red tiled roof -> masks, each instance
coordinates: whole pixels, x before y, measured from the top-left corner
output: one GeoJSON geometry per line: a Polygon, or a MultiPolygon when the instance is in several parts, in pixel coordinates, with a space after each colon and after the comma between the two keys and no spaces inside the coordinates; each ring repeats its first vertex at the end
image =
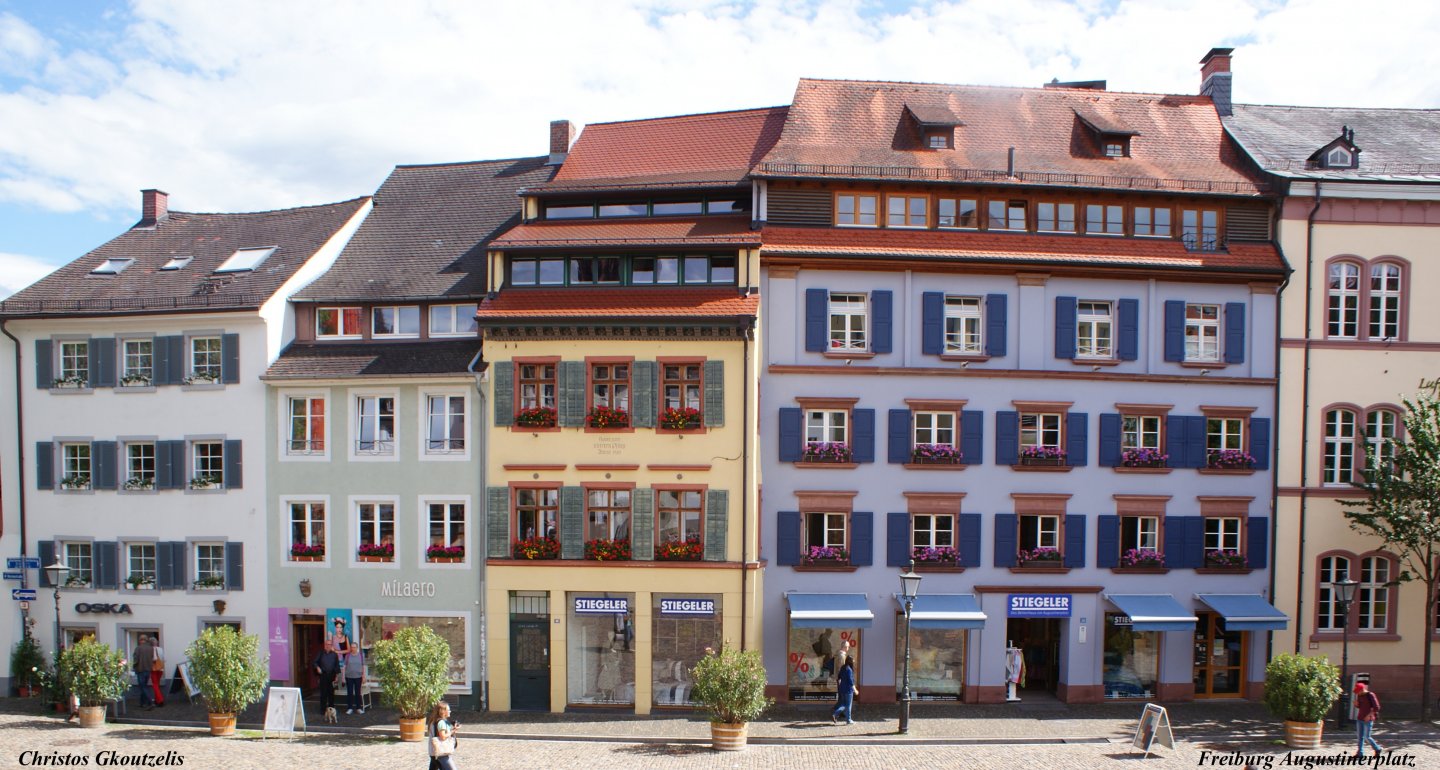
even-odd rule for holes
{"type": "Polygon", "coordinates": [[[1031,235],[981,232],[873,229],[793,228],[769,226],[763,232],[762,256],[800,255],[935,259],[962,262],[1007,262],[1095,264],[1191,269],[1234,270],[1283,273],[1285,265],[1276,247],[1266,243],[1231,242],[1226,251],[1190,251],[1178,240],[1049,235],[1031,235]]]}
{"type": "Polygon", "coordinates": [[[620,288],[510,289],[501,292],[496,298],[483,300],[477,314],[480,324],[492,320],[597,317],[659,317],[682,318],[709,317],[755,317],[759,304],[759,295],[740,296],[735,288],[669,288],[626,287],[620,288]]]}
{"type": "Polygon", "coordinates": [[[1241,154],[1225,137],[1217,114],[1209,97],[1104,92],[1087,89],[1041,88],[1036,89],[801,79],[780,140],[756,169],[757,175],[995,182],[1256,195],[1263,191],[1262,179],[1248,170],[1241,154]],[[911,111],[951,113],[965,125],[955,128],[954,149],[925,150],[918,128],[903,115],[907,105],[911,111]],[[1077,112],[1099,124],[1136,132],[1129,157],[1105,158],[1093,130],[1084,125],[1077,112]],[[1008,176],[1009,148],[1015,148],[1015,177],[1008,176]]]}
{"type": "Polygon", "coordinates": [[[614,220],[546,221],[522,224],[491,242],[491,248],[512,250],[530,248],[645,246],[677,246],[722,244],[734,246],[760,245],[760,233],[750,228],[748,217],[712,217],[614,220]]]}
{"type": "Polygon", "coordinates": [[[643,180],[658,182],[725,182],[738,185],[778,139],[785,121],[787,106],[588,125],[574,144],[560,170],[551,183],[533,188],[539,190],[584,187],[603,187],[643,180]]]}

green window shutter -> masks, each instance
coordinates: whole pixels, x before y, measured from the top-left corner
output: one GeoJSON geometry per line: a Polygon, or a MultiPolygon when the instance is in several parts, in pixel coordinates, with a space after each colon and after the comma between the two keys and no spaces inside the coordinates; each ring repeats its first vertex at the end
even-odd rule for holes
{"type": "Polygon", "coordinates": [[[582,559],[584,555],[584,530],[585,526],[584,505],[584,491],[582,487],[565,486],[561,488],[560,501],[560,525],[561,559],[582,559]]]}
{"type": "Polygon", "coordinates": [[[558,424],[562,427],[583,427],[585,419],[586,388],[585,365],[583,361],[561,361],[557,371],[559,382],[558,424]]]}
{"type": "Polygon", "coordinates": [[[507,427],[513,425],[514,417],[514,387],[515,365],[510,361],[491,363],[491,370],[493,385],[492,396],[496,427],[507,427]]]}
{"type": "Polygon", "coordinates": [[[506,487],[487,487],[487,508],[486,512],[487,522],[487,558],[508,558],[510,554],[510,534],[509,530],[510,514],[510,490],[506,487]]]}
{"type": "Polygon", "coordinates": [[[704,550],[703,559],[707,561],[725,561],[727,545],[728,519],[728,491],[711,489],[706,494],[706,501],[704,535],[704,550]]]}
{"type": "Polygon", "coordinates": [[[703,377],[704,394],[704,426],[709,427],[721,427],[724,423],[724,360],[707,360],[704,365],[703,377]]]}
{"type": "Polygon", "coordinates": [[[656,361],[635,361],[632,367],[631,398],[631,426],[638,428],[652,428],[656,426],[658,409],[656,404],[658,369],[656,361]]]}
{"type": "Polygon", "coordinates": [[[653,488],[637,488],[632,493],[632,534],[631,538],[632,560],[654,560],[654,531],[655,517],[653,488]]]}

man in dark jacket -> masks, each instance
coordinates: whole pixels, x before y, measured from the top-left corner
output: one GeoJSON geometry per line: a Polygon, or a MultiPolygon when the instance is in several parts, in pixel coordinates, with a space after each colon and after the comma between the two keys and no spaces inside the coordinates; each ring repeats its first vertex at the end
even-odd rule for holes
{"type": "Polygon", "coordinates": [[[335,706],[334,693],[335,682],[341,670],[341,660],[334,650],[332,641],[325,640],[323,650],[316,658],[313,665],[320,678],[320,707],[322,711],[335,706]]]}
{"type": "Polygon", "coordinates": [[[143,634],[138,637],[137,645],[133,651],[132,668],[136,675],[140,694],[140,704],[142,709],[152,709],[151,685],[151,671],[155,659],[153,647],[148,636],[143,634]]]}

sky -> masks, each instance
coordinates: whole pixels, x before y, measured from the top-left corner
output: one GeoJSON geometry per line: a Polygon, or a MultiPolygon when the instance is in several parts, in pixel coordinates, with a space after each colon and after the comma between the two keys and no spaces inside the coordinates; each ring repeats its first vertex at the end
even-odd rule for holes
{"type": "Polygon", "coordinates": [[[119,235],[139,218],[141,188],[165,189],[173,211],[251,211],[345,200],[372,193],[394,165],[539,155],[547,151],[549,120],[587,123],[786,104],[799,77],[1032,86],[1052,81],[1104,79],[1116,91],[1196,93],[1200,58],[1213,46],[1234,47],[1234,100],[1245,103],[1440,108],[1439,3],[1408,0],[1071,0],[832,1],[594,0],[506,3],[465,0],[252,0],[226,4],[188,0],[0,0],[0,298],[119,235]]]}

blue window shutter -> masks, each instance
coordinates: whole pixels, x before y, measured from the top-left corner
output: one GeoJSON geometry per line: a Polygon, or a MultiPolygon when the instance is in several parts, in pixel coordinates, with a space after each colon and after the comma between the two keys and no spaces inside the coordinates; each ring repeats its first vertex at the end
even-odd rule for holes
{"type": "MultiPolygon", "coordinates": [[[[939,292],[925,292],[922,296],[922,353],[926,355],[941,355],[944,350],[944,294],[939,292]]],[[[46,381],[46,388],[50,384],[46,381]]]]}
{"type": "Polygon", "coordinates": [[[903,567],[908,566],[912,554],[911,539],[911,518],[908,512],[889,512],[886,518],[887,565],[891,567],[903,567]]]}
{"type": "Polygon", "coordinates": [[[705,427],[720,427],[724,425],[725,410],[724,387],[724,361],[711,359],[705,362],[703,366],[704,386],[704,404],[703,419],[705,427]]]}
{"type": "Polygon", "coordinates": [[[995,514],[994,549],[994,566],[999,567],[1012,567],[1016,566],[1018,530],[1017,516],[1012,513],[995,514]]]}
{"type": "Polygon", "coordinates": [[[40,587],[53,587],[49,574],[43,567],[55,563],[56,555],[55,541],[49,540],[42,540],[37,543],[38,555],[42,565],[42,569],[38,570],[39,580],[40,587]]]}
{"type": "Polygon", "coordinates": [[[966,410],[961,412],[961,440],[960,447],[963,457],[963,463],[970,465],[980,465],[983,461],[984,412],[980,410],[966,410]]]}
{"type": "Polygon", "coordinates": [[[1268,563],[1269,539],[1269,527],[1270,519],[1266,517],[1250,517],[1247,522],[1247,540],[1245,553],[1247,566],[1253,569],[1265,569],[1268,563]]]}
{"type": "Polygon", "coordinates": [[[582,361],[561,361],[557,368],[559,391],[557,398],[558,413],[557,424],[562,427],[583,427],[586,419],[586,364],[582,361]]]}
{"type": "Polygon", "coordinates": [[[243,543],[237,542],[226,542],[225,549],[226,590],[244,590],[244,576],[243,543]]]}
{"type": "Polygon", "coordinates": [[[1184,416],[1176,415],[1167,415],[1166,420],[1166,430],[1165,451],[1168,456],[1167,466],[1174,468],[1182,468],[1189,467],[1186,452],[1187,441],[1186,436],[1187,421],[1184,416]]]}
{"type": "Polygon", "coordinates": [[[1178,300],[1167,300],[1164,304],[1164,360],[1168,362],[1180,362],[1184,360],[1185,353],[1184,336],[1185,310],[1185,302],[1178,300]]]}
{"type": "Polygon", "coordinates": [[[1117,413],[1102,413],[1099,418],[1099,444],[1098,465],[1104,467],[1116,467],[1121,465],[1122,447],[1122,422],[1121,415],[1117,413]]]}
{"type": "Polygon", "coordinates": [[[95,583],[95,587],[99,589],[113,589],[118,588],[118,542],[112,541],[96,541],[91,543],[94,560],[93,576],[95,583]]]}
{"type": "Polygon", "coordinates": [[[961,567],[981,567],[980,559],[981,547],[981,514],[972,513],[970,514],[960,514],[959,519],[958,543],[959,563],[961,567]]]}
{"type": "Polygon", "coordinates": [[[51,388],[54,379],[53,370],[53,345],[50,339],[40,339],[35,341],[35,357],[36,387],[43,390],[51,388]]]}
{"type": "Polygon", "coordinates": [[[812,352],[824,352],[828,347],[828,314],[829,292],[825,289],[810,288],[805,291],[805,350],[812,352]]]}
{"type": "Polygon", "coordinates": [[[223,447],[223,463],[224,485],[226,489],[241,489],[243,482],[243,457],[242,442],[238,440],[225,440],[223,447]]]}
{"type": "Polygon", "coordinates": [[[1003,465],[1018,465],[1019,439],[1018,433],[1019,429],[1018,412],[1012,411],[998,411],[996,415],[996,463],[1003,465]]]}
{"type": "Polygon", "coordinates": [[[113,490],[117,488],[118,483],[117,479],[118,443],[113,441],[99,441],[91,443],[92,463],[92,482],[95,489],[113,490]]]}
{"type": "Polygon", "coordinates": [[[1183,556],[1180,563],[1172,566],[1187,568],[1198,568],[1204,566],[1204,518],[1199,516],[1184,517],[1184,529],[1185,535],[1183,556]]]}
{"type": "MultiPolygon", "coordinates": [[[[490,364],[493,387],[492,395],[494,414],[495,427],[507,427],[513,425],[514,413],[514,387],[515,365],[513,361],[501,361],[490,364]]],[[[638,377],[641,362],[637,362],[636,373],[638,377]]],[[[647,362],[653,367],[653,362],[647,362]]]]}
{"type": "Polygon", "coordinates": [[[1127,361],[1134,361],[1138,359],[1139,329],[1139,300],[1131,298],[1123,298],[1118,301],[1118,346],[1117,355],[1120,360],[1127,361]]]}
{"type": "Polygon", "coordinates": [[[1075,297],[1062,296],[1055,299],[1055,358],[1060,359],[1074,359],[1077,352],[1076,347],[1077,301],[1075,297]]]}
{"type": "Polygon", "coordinates": [[[852,512],[850,517],[851,539],[850,560],[851,566],[871,566],[873,562],[873,521],[874,517],[872,512],[852,512]]]}
{"type": "Polygon", "coordinates": [[[1225,303],[1224,310],[1225,340],[1224,345],[1224,362],[1236,364],[1243,363],[1245,359],[1245,349],[1246,333],[1245,316],[1246,304],[1238,302],[1225,303]]]}
{"type": "Polygon", "coordinates": [[[852,414],[853,432],[851,448],[853,460],[858,463],[873,463],[875,459],[875,409],[853,409],[852,414]]]}
{"type": "Polygon", "coordinates": [[[1097,568],[1112,568],[1118,566],[1119,542],[1119,517],[1115,515],[1101,515],[1097,517],[1096,564],[1097,568]]]}
{"type": "Polygon", "coordinates": [[[239,334],[222,334],[221,341],[222,358],[221,369],[222,382],[228,384],[235,384],[240,382],[239,334]]]}
{"type": "Polygon", "coordinates": [[[175,585],[173,579],[172,553],[168,542],[158,542],[156,546],[156,588],[160,591],[184,587],[175,585]]]}
{"type": "Polygon", "coordinates": [[[116,339],[112,338],[91,338],[88,343],[90,362],[89,380],[91,387],[116,387],[116,339]]]}
{"type": "Polygon", "coordinates": [[[1162,546],[1162,553],[1167,567],[1174,569],[1191,567],[1192,556],[1186,549],[1186,537],[1187,531],[1186,520],[1194,517],[1172,517],[1168,516],[1163,519],[1164,536],[1162,546]]]}
{"type": "Polygon", "coordinates": [[[888,413],[888,462],[896,464],[908,463],[912,458],[912,413],[907,409],[891,409],[888,413]]]}
{"type": "Polygon", "coordinates": [[[775,556],[777,565],[792,566],[799,564],[801,555],[801,513],[793,511],[780,511],[777,515],[777,552],[775,556]]]}
{"type": "Polygon", "coordinates": [[[1188,416],[1186,434],[1188,467],[1197,468],[1207,467],[1207,431],[1206,418],[1202,416],[1188,416]]]}
{"type": "MultiPolygon", "coordinates": [[[[630,419],[632,427],[643,428],[655,428],[659,410],[655,399],[658,392],[657,361],[634,361],[631,370],[631,404],[630,419]]],[[[496,385],[497,411],[497,420],[499,415],[499,382],[497,377],[496,385]]],[[[511,396],[506,396],[506,402],[508,411],[511,396]]],[[[707,375],[706,382],[708,388],[710,379],[707,375]]],[[[513,389],[513,374],[510,385],[513,389]]]]}
{"type": "Polygon", "coordinates": [[[1069,412],[1067,416],[1066,459],[1066,465],[1073,467],[1085,467],[1088,462],[1088,413],[1069,412]]]}
{"type": "Polygon", "coordinates": [[[871,348],[873,352],[879,354],[893,352],[893,292],[889,290],[876,290],[871,292],[870,299],[870,309],[872,316],[872,333],[871,348]]]}
{"type": "Polygon", "coordinates": [[[779,409],[778,426],[779,450],[778,456],[781,462],[797,462],[801,460],[803,455],[803,412],[800,408],[787,407],[779,409]]]}
{"type": "Polygon", "coordinates": [[[1063,558],[1064,566],[1071,568],[1081,568],[1085,567],[1086,521],[1086,516],[1082,514],[1068,514],[1064,517],[1065,539],[1063,558]]]}
{"type": "Polygon", "coordinates": [[[1251,418],[1249,422],[1250,440],[1250,453],[1255,459],[1255,470],[1268,470],[1270,466],[1270,418],[1251,418]]]}
{"type": "Polygon", "coordinates": [[[48,490],[55,488],[54,467],[54,442],[36,442],[35,448],[36,466],[36,487],[40,490],[48,490]]]}
{"type": "Polygon", "coordinates": [[[1001,294],[990,294],[986,297],[985,320],[985,354],[994,357],[1002,357],[1007,355],[1007,295],[1001,294]]]}

